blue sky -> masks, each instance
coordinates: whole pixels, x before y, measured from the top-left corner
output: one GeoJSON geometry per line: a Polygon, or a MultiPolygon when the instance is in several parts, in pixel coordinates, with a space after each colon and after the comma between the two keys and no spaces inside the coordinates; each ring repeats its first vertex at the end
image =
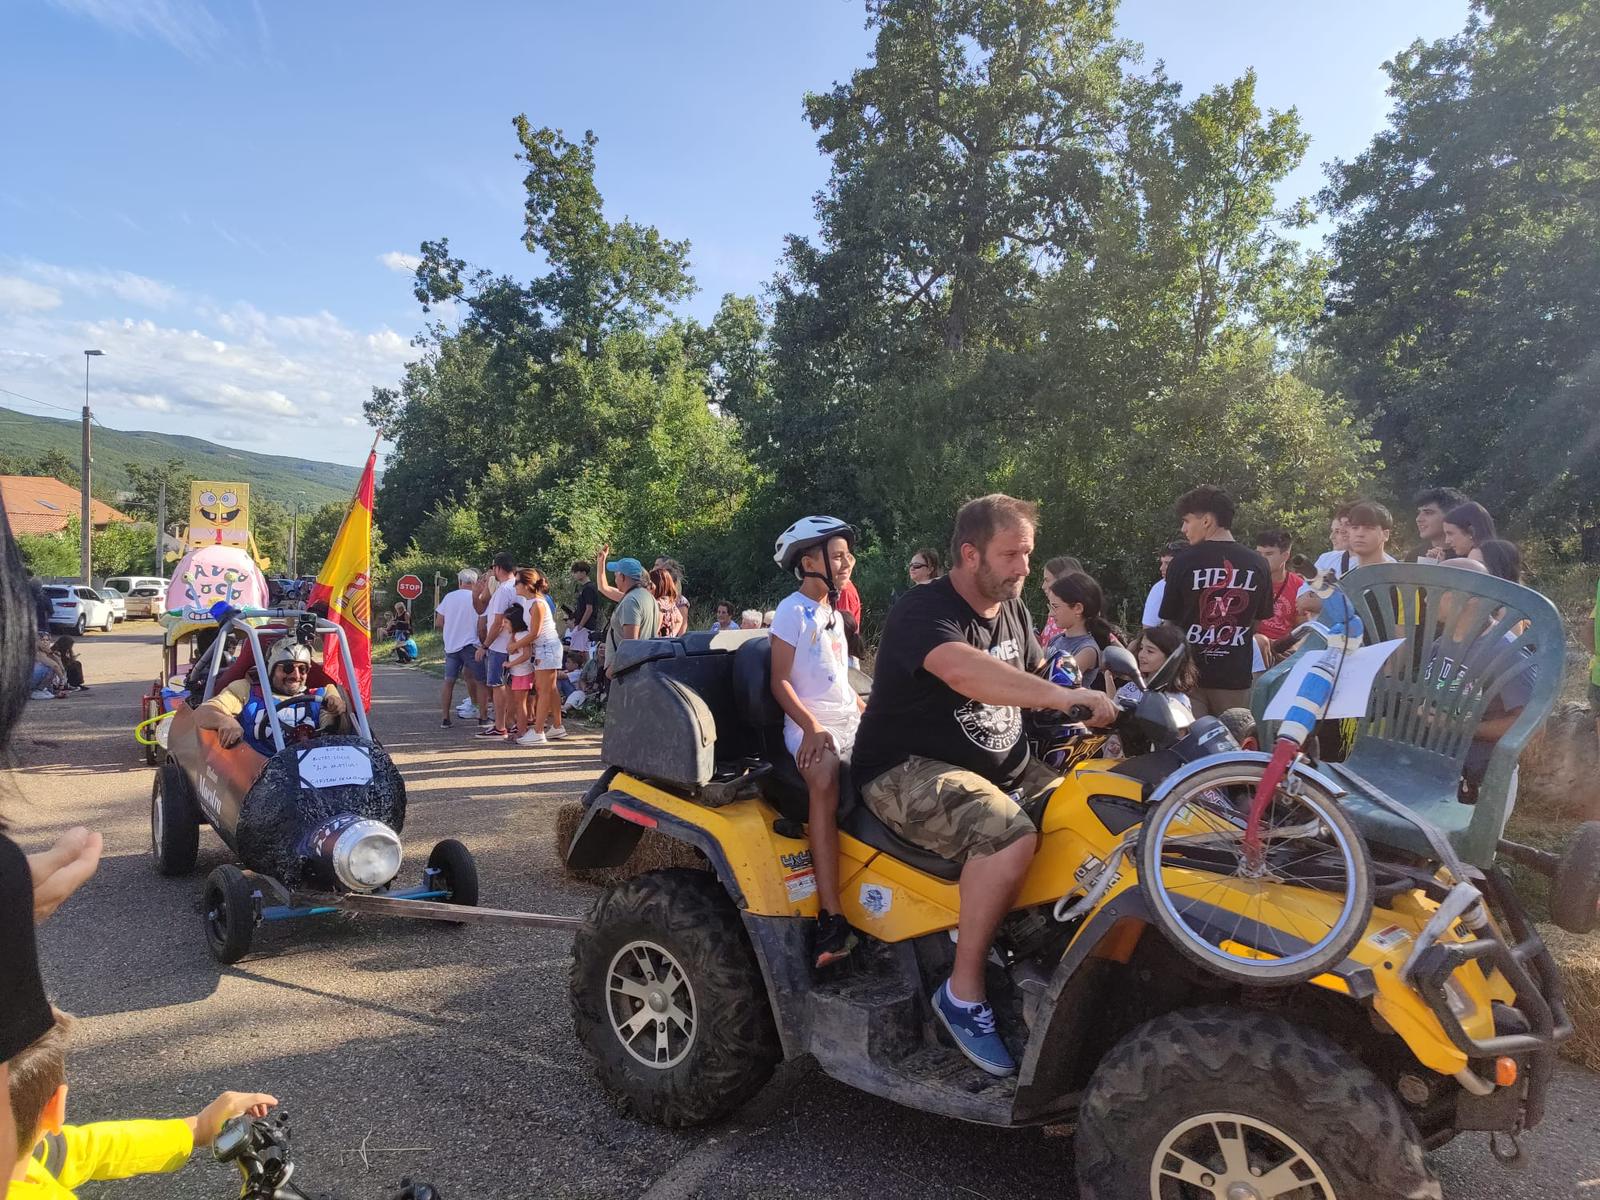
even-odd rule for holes
{"type": "MultiPolygon", "coordinates": [[[[97,346],[93,407],[106,426],[184,432],[266,451],[358,463],[370,439],[359,410],[371,387],[396,381],[420,322],[405,264],[421,240],[447,234],[456,253],[497,270],[526,274],[533,262],[520,245],[521,189],[511,117],[599,135],[599,180],[610,216],[628,215],[690,240],[700,292],[686,309],[708,316],[724,292],[756,292],[771,273],[786,233],[813,229],[811,199],[828,169],[800,112],[803,92],[824,89],[866,61],[871,44],[857,0],[629,3],[204,0],[8,0],[0,14],[0,387],[0,404],[53,415],[81,403],[83,348],[97,346]]],[[[1466,0],[1350,0],[1342,5],[1281,4],[1263,0],[1123,0],[1120,26],[1192,94],[1256,67],[1263,105],[1298,108],[1313,145],[1284,198],[1315,192],[1326,160],[1356,154],[1384,121],[1382,62],[1414,38],[1448,36],[1464,23],[1466,0]]]]}

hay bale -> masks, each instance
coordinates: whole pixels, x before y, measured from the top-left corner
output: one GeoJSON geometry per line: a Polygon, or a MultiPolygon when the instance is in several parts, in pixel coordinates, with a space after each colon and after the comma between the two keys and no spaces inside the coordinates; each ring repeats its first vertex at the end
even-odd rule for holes
{"type": "Polygon", "coordinates": [[[1561,970],[1566,984],[1566,1002],[1575,1027],[1574,1035],[1560,1048],[1564,1056],[1592,1070],[1600,1071],[1600,935],[1574,935],[1551,925],[1540,925],[1538,929],[1561,970]]]}
{"type": "MultiPolygon", "coordinates": [[[[693,847],[664,836],[652,830],[644,830],[636,849],[621,866],[614,868],[575,870],[568,868],[567,873],[573,878],[602,887],[608,887],[648,871],[671,867],[708,869],[709,865],[703,854],[693,847]]],[[[556,850],[563,864],[574,836],[583,818],[584,807],[580,801],[565,803],[558,809],[555,830],[556,850]]]]}
{"type": "Polygon", "coordinates": [[[1600,818],[1600,743],[1596,737],[1595,717],[1584,703],[1568,702],[1560,704],[1525,748],[1520,760],[1521,771],[1517,810],[1542,819],[1576,822],[1600,818]]]}

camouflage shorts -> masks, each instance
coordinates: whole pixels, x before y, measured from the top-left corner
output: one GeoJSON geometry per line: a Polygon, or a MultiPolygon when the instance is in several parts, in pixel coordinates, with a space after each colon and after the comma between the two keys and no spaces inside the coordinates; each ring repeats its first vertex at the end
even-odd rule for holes
{"type": "MultiPolygon", "coordinates": [[[[941,761],[915,756],[868,782],[862,793],[863,801],[876,816],[907,841],[949,860],[964,863],[968,858],[989,856],[1038,831],[1018,802],[984,777],[941,761]]],[[[1040,762],[1030,759],[1019,786],[1025,799],[1059,783],[1059,775],[1040,762]]]]}

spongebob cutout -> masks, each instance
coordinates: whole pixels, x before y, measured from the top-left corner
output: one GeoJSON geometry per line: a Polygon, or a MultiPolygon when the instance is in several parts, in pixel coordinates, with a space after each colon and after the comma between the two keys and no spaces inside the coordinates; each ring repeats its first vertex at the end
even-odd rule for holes
{"type": "Polygon", "coordinates": [[[225,545],[247,550],[249,539],[249,484],[206,481],[194,481],[191,487],[188,545],[191,549],[207,545],[225,545]]]}
{"type": "Polygon", "coordinates": [[[165,603],[165,610],[181,612],[188,620],[204,617],[218,600],[234,608],[265,607],[268,598],[267,587],[261,572],[246,551],[230,546],[207,545],[190,551],[179,564],[169,585],[165,603]]]}

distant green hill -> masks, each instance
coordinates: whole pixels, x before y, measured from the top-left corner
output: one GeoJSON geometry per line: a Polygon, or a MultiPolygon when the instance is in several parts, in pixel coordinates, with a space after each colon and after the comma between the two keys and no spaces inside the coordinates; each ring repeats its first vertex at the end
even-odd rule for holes
{"type": "MultiPolygon", "coordinates": [[[[173,457],[181,458],[196,478],[244,482],[266,497],[289,505],[299,492],[311,508],[332,501],[348,501],[354,491],[361,466],[307,461],[227,447],[189,436],[142,431],[111,430],[95,424],[92,436],[95,494],[110,494],[130,487],[124,464],[130,461],[145,466],[160,466],[173,457]]],[[[54,449],[63,451],[77,463],[81,452],[81,426],[77,420],[51,418],[0,408],[0,457],[34,457],[54,449]]]]}

